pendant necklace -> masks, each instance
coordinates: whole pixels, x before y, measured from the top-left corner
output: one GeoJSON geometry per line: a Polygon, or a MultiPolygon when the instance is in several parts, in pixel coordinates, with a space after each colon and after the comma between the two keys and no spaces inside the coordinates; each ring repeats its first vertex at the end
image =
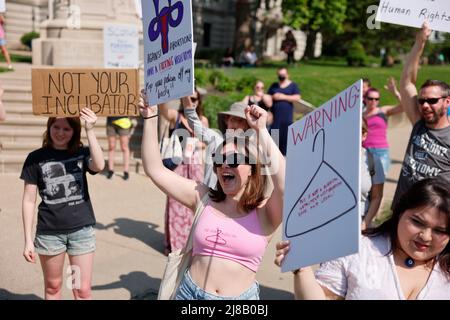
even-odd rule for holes
{"type": "Polygon", "coordinates": [[[409,268],[413,268],[415,264],[415,262],[411,257],[407,257],[404,261],[404,265],[409,268]]]}

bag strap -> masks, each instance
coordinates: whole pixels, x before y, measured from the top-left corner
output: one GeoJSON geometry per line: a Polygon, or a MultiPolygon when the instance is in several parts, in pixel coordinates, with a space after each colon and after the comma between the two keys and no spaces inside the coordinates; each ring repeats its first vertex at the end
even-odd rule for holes
{"type": "Polygon", "coordinates": [[[188,252],[192,249],[193,245],[192,244],[193,240],[193,236],[194,230],[198,220],[204,209],[209,199],[209,196],[208,191],[203,197],[197,207],[195,213],[193,221],[191,227],[188,239],[185,246],[183,250],[184,253],[188,252]]]}
{"type": "Polygon", "coordinates": [[[373,154],[367,151],[368,165],[369,172],[371,177],[373,177],[375,175],[375,171],[374,158],[373,154]]]}

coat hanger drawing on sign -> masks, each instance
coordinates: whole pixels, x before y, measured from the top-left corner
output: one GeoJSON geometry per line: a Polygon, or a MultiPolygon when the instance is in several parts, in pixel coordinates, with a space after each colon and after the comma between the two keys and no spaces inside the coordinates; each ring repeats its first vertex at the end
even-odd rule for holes
{"type": "Polygon", "coordinates": [[[304,190],[294,204],[287,217],[284,231],[287,238],[290,238],[302,235],[324,226],[348,213],[357,206],[357,198],[354,191],[340,173],[330,164],[325,159],[325,132],[322,128],[317,133],[314,139],[312,148],[313,154],[321,152],[320,163],[311,179],[304,190]],[[322,139],[318,139],[320,134],[322,139]]]}

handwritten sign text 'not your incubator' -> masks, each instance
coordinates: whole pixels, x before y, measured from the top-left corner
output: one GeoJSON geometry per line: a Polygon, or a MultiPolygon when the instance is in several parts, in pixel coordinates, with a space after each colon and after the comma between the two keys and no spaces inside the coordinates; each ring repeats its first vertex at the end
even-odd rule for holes
{"type": "Polygon", "coordinates": [[[65,117],[75,117],[79,116],[80,110],[86,107],[92,109],[98,116],[139,116],[138,103],[139,81],[137,69],[77,69],[37,68],[32,70],[32,81],[33,113],[37,115],[65,117]]]}

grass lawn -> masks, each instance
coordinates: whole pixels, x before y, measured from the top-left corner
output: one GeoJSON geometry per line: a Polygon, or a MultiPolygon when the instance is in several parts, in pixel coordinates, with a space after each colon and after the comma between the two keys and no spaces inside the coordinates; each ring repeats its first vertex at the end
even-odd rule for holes
{"type": "MultiPolygon", "coordinates": [[[[381,105],[395,104],[396,100],[383,87],[386,83],[389,76],[393,76],[399,82],[402,70],[402,66],[397,65],[392,68],[353,68],[342,65],[331,65],[319,62],[303,63],[300,61],[296,66],[289,69],[291,79],[298,84],[302,92],[302,98],[317,106],[321,105],[356,81],[361,78],[368,78],[372,81],[372,86],[381,90],[381,105]]],[[[276,76],[276,68],[272,67],[260,67],[251,69],[241,69],[237,68],[225,69],[225,74],[232,78],[238,78],[245,74],[251,74],[264,81],[267,89],[271,83],[277,81],[276,76]]],[[[450,65],[443,66],[425,66],[420,69],[417,83],[421,84],[427,79],[438,79],[450,83],[450,65]]]]}
{"type": "MultiPolygon", "coordinates": [[[[387,91],[383,87],[386,83],[389,76],[393,76],[399,82],[403,66],[397,65],[391,68],[371,67],[347,67],[344,60],[318,60],[320,61],[302,62],[304,61],[297,62],[297,65],[289,68],[289,72],[292,80],[298,84],[302,93],[302,98],[316,106],[320,106],[359,79],[366,77],[370,79],[374,87],[380,89],[381,95],[381,105],[396,104],[395,98],[387,91]]],[[[232,102],[241,100],[248,92],[233,92],[223,93],[216,91],[212,88],[208,88],[209,93],[205,101],[205,112],[210,121],[211,127],[216,127],[216,112],[226,109],[232,102]]],[[[277,68],[284,64],[275,62],[271,65],[254,68],[225,68],[221,69],[228,77],[235,80],[247,75],[252,75],[264,81],[266,86],[266,92],[271,84],[277,80],[276,76],[277,68]]],[[[444,65],[442,66],[422,66],[419,72],[418,82],[419,85],[427,79],[438,79],[450,83],[450,65],[444,65]]],[[[201,69],[208,75],[215,69],[201,69]]]]}

